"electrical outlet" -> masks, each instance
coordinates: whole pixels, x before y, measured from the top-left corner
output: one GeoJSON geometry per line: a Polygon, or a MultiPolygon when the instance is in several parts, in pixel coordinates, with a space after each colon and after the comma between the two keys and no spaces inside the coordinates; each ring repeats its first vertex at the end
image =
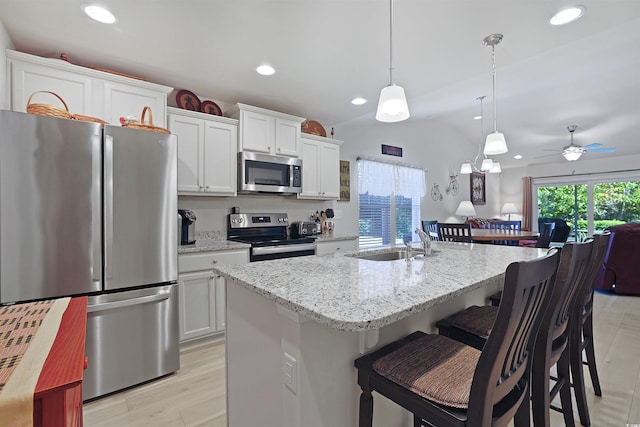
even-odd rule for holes
{"type": "Polygon", "coordinates": [[[339,219],[343,219],[343,211],[340,209],[334,209],[334,219],[338,220],[339,219]]]}
{"type": "Polygon", "coordinates": [[[297,393],[297,360],[287,353],[283,353],[283,377],[284,385],[288,388],[295,394],[297,393]]]}

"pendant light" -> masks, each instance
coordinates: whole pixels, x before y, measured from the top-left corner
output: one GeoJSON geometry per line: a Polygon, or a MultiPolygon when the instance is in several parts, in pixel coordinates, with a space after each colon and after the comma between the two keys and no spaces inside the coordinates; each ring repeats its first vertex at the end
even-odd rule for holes
{"type": "MultiPolygon", "coordinates": [[[[495,162],[482,153],[482,144],[479,142],[478,152],[473,163],[468,161],[462,164],[460,172],[462,174],[470,174],[475,171],[478,171],[491,173],[495,173],[495,171],[501,172],[499,163],[495,162]],[[478,161],[482,156],[482,162],[479,168],[478,166],[478,161]]],[[[486,96],[481,96],[477,98],[480,102],[480,116],[476,116],[480,118],[480,142],[484,136],[483,123],[483,101],[486,96]]]]}
{"type": "Polygon", "coordinates": [[[390,60],[389,75],[390,73],[389,85],[382,89],[380,96],[376,114],[376,120],[383,122],[399,122],[407,119],[410,115],[404,89],[400,86],[394,85],[392,76],[393,68],[393,0],[390,0],[390,54],[389,56],[390,60]]]}
{"type": "Polygon", "coordinates": [[[486,136],[484,151],[484,154],[489,156],[503,154],[509,151],[508,150],[505,139],[503,134],[497,131],[497,112],[496,89],[496,74],[495,51],[495,46],[501,42],[503,35],[501,34],[492,34],[484,38],[484,44],[492,47],[492,58],[493,68],[492,72],[493,78],[493,95],[494,117],[494,132],[486,136]]]}

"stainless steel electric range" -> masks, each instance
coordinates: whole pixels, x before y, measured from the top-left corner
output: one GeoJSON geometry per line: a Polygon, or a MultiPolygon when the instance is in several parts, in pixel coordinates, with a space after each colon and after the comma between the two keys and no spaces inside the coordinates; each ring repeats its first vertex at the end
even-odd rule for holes
{"type": "Polygon", "coordinates": [[[315,255],[315,238],[310,237],[290,238],[287,233],[289,223],[288,214],[284,213],[247,213],[243,214],[228,214],[227,235],[228,240],[250,244],[250,262],[302,256],[315,255]]]}

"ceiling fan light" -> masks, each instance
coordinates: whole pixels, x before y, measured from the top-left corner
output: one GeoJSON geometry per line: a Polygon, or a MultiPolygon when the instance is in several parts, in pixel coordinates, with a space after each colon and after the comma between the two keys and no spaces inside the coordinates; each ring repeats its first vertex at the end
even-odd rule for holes
{"type": "Polygon", "coordinates": [[[488,156],[503,154],[509,151],[508,150],[504,136],[502,133],[496,131],[488,135],[486,139],[483,153],[488,156]]]}
{"type": "Polygon", "coordinates": [[[380,96],[376,114],[376,120],[383,122],[397,122],[405,120],[410,117],[408,106],[404,90],[401,86],[392,84],[382,89],[380,96]]]}
{"type": "Polygon", "coordinates": [[[493,162],[493,165],[492,168],[487,172],[491,174],[498,173],[502,173],[502,170],[499,162],[493,162]]]}
{"type": "Polygon", "coordinates": [[[571,145],[564,148],[562,153],[566,160],[571,161],[575,161],[579,159],[584,151],[583,148],[575,145],[571,145]]]}
{"type": "Polygon", "coordinates": [[[466,163],[463,163],[460,170],[460,174],[470,174],[473,172],[471,164],[468,162],[464,162],[466,163]]]}

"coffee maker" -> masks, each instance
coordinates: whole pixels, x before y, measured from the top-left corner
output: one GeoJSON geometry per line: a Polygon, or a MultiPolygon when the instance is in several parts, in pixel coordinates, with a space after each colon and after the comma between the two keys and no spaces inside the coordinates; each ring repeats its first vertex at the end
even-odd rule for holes
{"type": "Polygon", "coordinates": [[[180,218],[180,244],[183,245],[195,244],[195,225],[196,217],[194,212],[190,210],[183,209],[179,209],[178,211],[180,218]]]}

